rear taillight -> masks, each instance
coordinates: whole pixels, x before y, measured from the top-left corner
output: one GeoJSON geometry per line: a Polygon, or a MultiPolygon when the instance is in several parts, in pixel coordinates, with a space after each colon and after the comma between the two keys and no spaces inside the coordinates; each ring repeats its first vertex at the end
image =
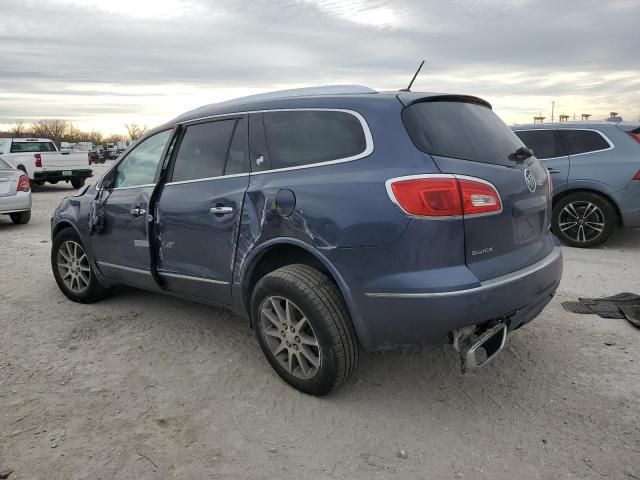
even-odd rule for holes
{"type": "Polygon", "coordinates": [[[629,132],[626,132],[632,139],[639,143],[640,143],[640,135],[639,133],[635,133],[631,131],[627,131],[629,132]]]}
{"type": "Polygon", "coordinates": [[[634,177],[631,179],[636,180],[640,181],[640,169],[634,176],[634,177]]]}
{"type": "Polygon", "coordinates": [[[472,177],[437,174],[394,178],[387,181],[387,190],[390,197],[405,213],[416,216],[425,217],[454,217],[480,215],[498,213],[503,209],[500,197],[494,186],[488,182],[472,177]]]}
{"type": "Polygon", "coordinates": [[[16,192],[29,192],[30,190],[30,184],[28,176],[24,174],[19,177],[17,188],[16,192]]]}
{"type": "Polygon", "coordinates": [[[88,165],[91,166],[92,164],[92,160],[90,152],[88,155],[88,165]]]}
{"type": "Polygon", "coordinates": [[[40,168],[42,167],[42,160],[41,155],[40,153],[36,153],[35,155],[34,153],[35,163],[35,167],[40,168]]]}

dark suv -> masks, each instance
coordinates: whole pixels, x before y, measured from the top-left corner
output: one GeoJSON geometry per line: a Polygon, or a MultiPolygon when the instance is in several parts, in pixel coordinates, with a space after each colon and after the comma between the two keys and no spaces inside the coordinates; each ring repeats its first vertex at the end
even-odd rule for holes
{"type": "Polygon", "coordinates": [[[240,99],[193,110],[150,132],[127,151],[102,179],[79,195],[63,200],[52,218],[52,270],[61,291],[75,302],[94,302],[119,283],[226,307],[248,319],[269,362],[285,381],[304,392],[321,395],[342,384],[356,369],[360,349],[383,350],[450,340],[459,352],[468,370],[484,365],[502,349],[507,334],[535,318],[555,294],[562,274],[562,256],[558,242],[549,231],[551,214],[550,183],[547,171],[483,99],[467,96],[404,92],[379,92],[363,87],[340,86],[279,92],[240,99]]]}

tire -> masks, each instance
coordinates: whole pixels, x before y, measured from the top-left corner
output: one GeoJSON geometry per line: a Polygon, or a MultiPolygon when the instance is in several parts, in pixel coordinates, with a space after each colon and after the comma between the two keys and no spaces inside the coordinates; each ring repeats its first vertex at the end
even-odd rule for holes
{"type": "Polygon", "coordinates": [[[25,224],[29,222],[31,217],[31,210],[30,210],[22,212],[12,213],[9,214],[11,219],[14,224],[25,224]]]}
{"type": "Polygon", "coordinates": [[[71,184],[74,189],[78,189],[82,188],[85,184],[85,179],[72,179],[71,182],[71,184]]]}
{"type": "Polygon", "coordinates": [[[58,233],[53,240],[51,254],[51,265],[55,280],[62,293],[74,302],[83,303],[93,303],[107,296],[110,290],[100,283],[95,274],[80,238],[72,228],[65,228],[58,233]],[[65,273],[69,272],[70,265],[76,280],[70,280],[71,286],[65,273]],[[76,264],[67,261],[74,257],[80,261],[76,264]],[[76,251],[74,244],[80,249],[76,251]],[[67,266],[59,266],[63,263],[67,266]]]}
{"type": "Polygon", "coordinates": [[[251,311],[256,336],[265,356],[278,375],[291,386],[307,394],[322,396],[345,383],[358,367],[359,347],[354,329],[343,298],[336,284],[320,271],[303,264],[294,264],[283,267],[264,276],[257,284],[252,294],[251,311]],[[292,316],[286,316],[287,302],[292,316]],[[281,308],[279,316],[276,307],[278,303],[281,308]],[[316,365],[308,360],[314,358],[316,365]],[[275,322],[268,318],[276,318],[275,322]],[[285,326],[290,330],[285,332],[285,326]]]}
{"type": "Polygon", "coordinates": [[[562,242],[572,247],[585,248],[595,247],[606,242],[617,226],[618,218],[616,211],[611,202],[599,194],[591,192],[577,192],[565,196],[554,206],[552,217],[552,231],[562,242]]]}

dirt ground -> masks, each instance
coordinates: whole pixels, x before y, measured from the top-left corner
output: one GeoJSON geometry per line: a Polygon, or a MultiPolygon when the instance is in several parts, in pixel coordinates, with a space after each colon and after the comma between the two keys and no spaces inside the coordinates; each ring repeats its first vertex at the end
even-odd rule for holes
{"type": "Polygon", "coordinates": [[[390,354],[364,354],[353,381],[331,396],[320,399],[306,396],[288,387],[271,371],[246,323],[223,310],[131,289],[122,289],[106,300],[90,306],[71,303],[59,292],[49,268],[51,212],[60,199],[74,191],[60,184],[41,188],[34,196],[33,218],[28,225],[14,227],[6,216],[0,219],[0,467],[16,470],[9,479],[321,479],[325,478],[472,479],[640,479],[640,331],[625,321],[571,314],[562,310],[560,301],[627,291],[640,293],[640,230],[617,232],[605,248],[587,251],[565,248],[565,274],[557,297],[536,321],[510,336],[505,351],[488,367],[473,377],[459,376],[457,358],[450,346],[437,346],[390,354]]]}

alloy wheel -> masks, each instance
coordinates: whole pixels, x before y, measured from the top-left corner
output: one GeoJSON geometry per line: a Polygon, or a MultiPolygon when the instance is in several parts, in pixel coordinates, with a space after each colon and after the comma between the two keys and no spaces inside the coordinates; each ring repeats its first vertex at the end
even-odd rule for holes
{"type": "Polygon", "coordinates": [[[72,240],[68,240],[60,245],[57,255],[57,264],[60,277],[67,288],[74,293],[79,294],[85,291],[89,285],[91,276],[91,272],[87,255],[81,245],[72,240]]]}
{"type": "Polygon", "coordinates": [[[280,365],[289,373],[297,378],[305,380],[312,378],[316,375],[320,367],[322,359],[318,340],[308,320],[302,311],[292,302],[285,298],[277,296],[270,296],[263,301],[260,312],[260,330],[271,352],[280,365]]]}
{"type": "Polygon", "coordinates": [[[604,230],[605,226],[605,218],[601,209],[593,203],[586,201],[576,201],[566,205],[560,213],[558,220],[558,226],[560,230],[564,235],[573,240],[580,243],[585,243],[594,240],[600,236],[604,230]]]}

